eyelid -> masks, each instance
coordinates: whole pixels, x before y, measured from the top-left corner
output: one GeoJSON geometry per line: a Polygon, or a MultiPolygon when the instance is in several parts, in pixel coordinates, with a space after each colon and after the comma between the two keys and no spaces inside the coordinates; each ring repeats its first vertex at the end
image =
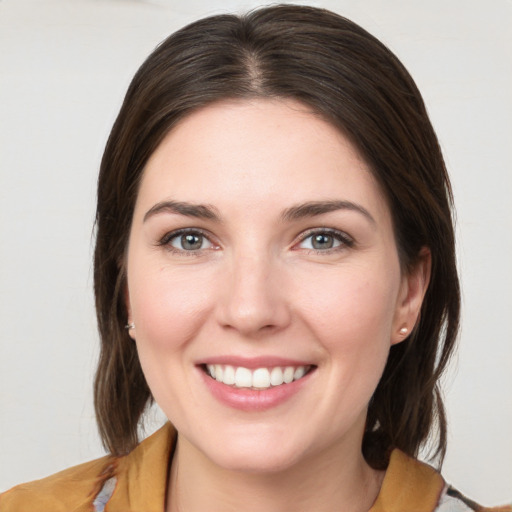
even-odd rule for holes
{"type": "Polygon", "coordinates": [[[203,251],[215,250],[219,248],[219,244],[215,241],[213,236],[208,232],[200,228],[190,227],[181,228],[167,232],[158,240],[156,245],[164,247],[171,252],[180,254],[193,255],[203,251]],[[200,235],[207,239],[212,244],[212,248],[192,250],[187,251],[176,248],[170,244],[171,240],[185,234],[191,234],[200,235]]]}
{"type": "Polygon", "coordinates": [[[298,245],[314,235],[321,234],[326,234],[333,237],[341,243],[340,246],[326,249],[305,249],[317,253],[326,253],[333,252],[353,247],[355,243],[353,238],[345,232],[334,228],[321,227],[319,228],[312,228],[305,231],[299,235],[299,240],[293,244],[293,248],[301,249],[298,245]]]}
{"type": "MultiPolygon", "coordinates": [[[[219,244],[211,234],[203,229],[194,227],[181,228],[167,232],[157,241],[156,245],[164,247],[171,252],[182,254],[193,255],[203,251],[216,250],[220,248],[219,244]],[[171,245],[169,241],[184,234],[197,234],[203,236],[211,243],[213,247],[205,249],[200,249],[187,251],[178,249],[171,245]]],[[[299,245],[311,236],[319,234],[325,234],[334,237],[341,245],[331,248],[325,249],[304,249],[317,253],[326,253],[333,252],[353,247],[355,243],[354,239],[345,232],[334,228],[322,227],[308,229],[298,236],[298,240],[292,245],[292,249],[296,250],[300,249],[299,245]]]]}

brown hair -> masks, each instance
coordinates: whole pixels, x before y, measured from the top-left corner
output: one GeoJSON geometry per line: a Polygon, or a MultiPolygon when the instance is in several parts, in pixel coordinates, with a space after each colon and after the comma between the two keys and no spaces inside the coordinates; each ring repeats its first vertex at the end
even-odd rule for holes
{"type": "Polygon", "coordinates": [[[221,15],[202,19],[176,32],[157,47],[140,68],[131,83],[105,149],[98,182],[97,233],[94,266],[96,304],[101,340],[101,353],[95,381],[95,404],[100,434],[107,449],[115,454],[125,453],[136,445],[139,421],[152,398],[140,366],[136,349],[124,327],[127,320],[124,298],[125,276],[124,257],[139,183],[146,162],[167,133],[179,120],[205,105],[226,98],[291,98],[302,102],[345,133],[361,152],[381,185],[390,205],[401,264],[405,272],[416,262],[422,246],[430,247],[432,258],[431,281],[422,306],[420,319],[409,339],[392,347],[385,370],[369,406],[362,453],[374,468],[385,468],[394,446],[414,456],[438,424],[433,452],[442,461],[446,448],[446,419],[437,383],[452,353],[458,328],[460,300],[455,257],[451,189],[443,158],[419,91],[400,61],[380,42],[353,22],[326,10],[302,6],[282,5],[255,10],[245,16],[221,15]]]}

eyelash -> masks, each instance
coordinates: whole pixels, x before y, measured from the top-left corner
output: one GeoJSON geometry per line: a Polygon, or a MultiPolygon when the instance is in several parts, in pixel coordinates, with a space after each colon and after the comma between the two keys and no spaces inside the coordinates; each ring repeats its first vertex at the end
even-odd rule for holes
{"type": "MultiPolygon", "coordinates": [[[[294,248],[315,235],[324,235],[332,237],[336,241],[341,243],[337,246],[325,249],[306,249],[307,252],[312,253],[328,254],[342,250],[346,248],[350,248],[354,246],[354,240],[344,232],[331,228],[315,228],[302,233],[298,242],[293,245],[294,248]]],[[[184,228],[167,233],[160,239],[157,245],[164,247],[171,252],[181,255],[192,256],[197,255],[205,249],[189,250],[175,248],[171,245],[171,241],[181,236],[186,235],[200,236],[207,240],[213,247],[217,246],[211,240],[211,236],[202,230],[197,228],[184,228]]]]}
{"type": "Polygon", "coordinates": [[[341,243],[338,246],[326,249],[305,249],[309,252],[314,253],[328,254],[352,247],[354,246],[354,240],[344,232],[331,228],[316,228],[309,230],[302,234],[298,243],[293,246],[295,246],[316,235],[326,235],[332,237],[336,241],[341,243]]]}
{"type": "Polygon", "coordinates": [[[211,236],[202,230],[197,228],[183,228],[178,230],[167,233],[160,239],[157,245],[165,247],[169,251],[179,255],[192,256],[198,255],[203,249],[191,250],[179,249],[172,246],[171,243],[172,240],[184,235],[193,235],[202,237],[215,247],[215,244],[211,240],[211,236]]]}

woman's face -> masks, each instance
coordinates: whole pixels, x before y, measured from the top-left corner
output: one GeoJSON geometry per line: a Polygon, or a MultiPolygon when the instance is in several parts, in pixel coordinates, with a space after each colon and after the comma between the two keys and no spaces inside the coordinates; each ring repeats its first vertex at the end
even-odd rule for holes
{"type": "Polygon", "coordinates": [[[146,165],[135,209],[127,254],[127,300],[129,319],[137,326],[129,332],[136,341],[142,367],[154,397],[189,448],[221,467],[240,470],[271,471],[287,468],[316,456],[360,451],[368,403],[384,369],[390,346],[407,337],[399,329],[414,325],[427,278],[424,268],[405,276],[401,274],[389,208],[381,190],[352,144],[334,127],[306,110],[299,102],[256,100],[212,104],[185,118],[162,142],[146,165]]]}

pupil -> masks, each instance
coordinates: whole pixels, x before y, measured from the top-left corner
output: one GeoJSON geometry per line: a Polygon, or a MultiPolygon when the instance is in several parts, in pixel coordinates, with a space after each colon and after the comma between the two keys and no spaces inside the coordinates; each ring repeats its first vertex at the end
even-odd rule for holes
{"type": "Polygon", "coordinates": [[[318,234],[313,237],[313,239],[312,244],[315,249],[327,249],[332,248],[333,244],[333,237],[329,235],[322,234],[318,234]]]}
{"type": "Polygon", "coordinates": [[[182,235],[181,239],[182,245],[183,248],[189,250],[196,250],[201,248],[202,242],[202,236],[198,235],[190,234],[185,234],[187,235],[182,235]]]}

